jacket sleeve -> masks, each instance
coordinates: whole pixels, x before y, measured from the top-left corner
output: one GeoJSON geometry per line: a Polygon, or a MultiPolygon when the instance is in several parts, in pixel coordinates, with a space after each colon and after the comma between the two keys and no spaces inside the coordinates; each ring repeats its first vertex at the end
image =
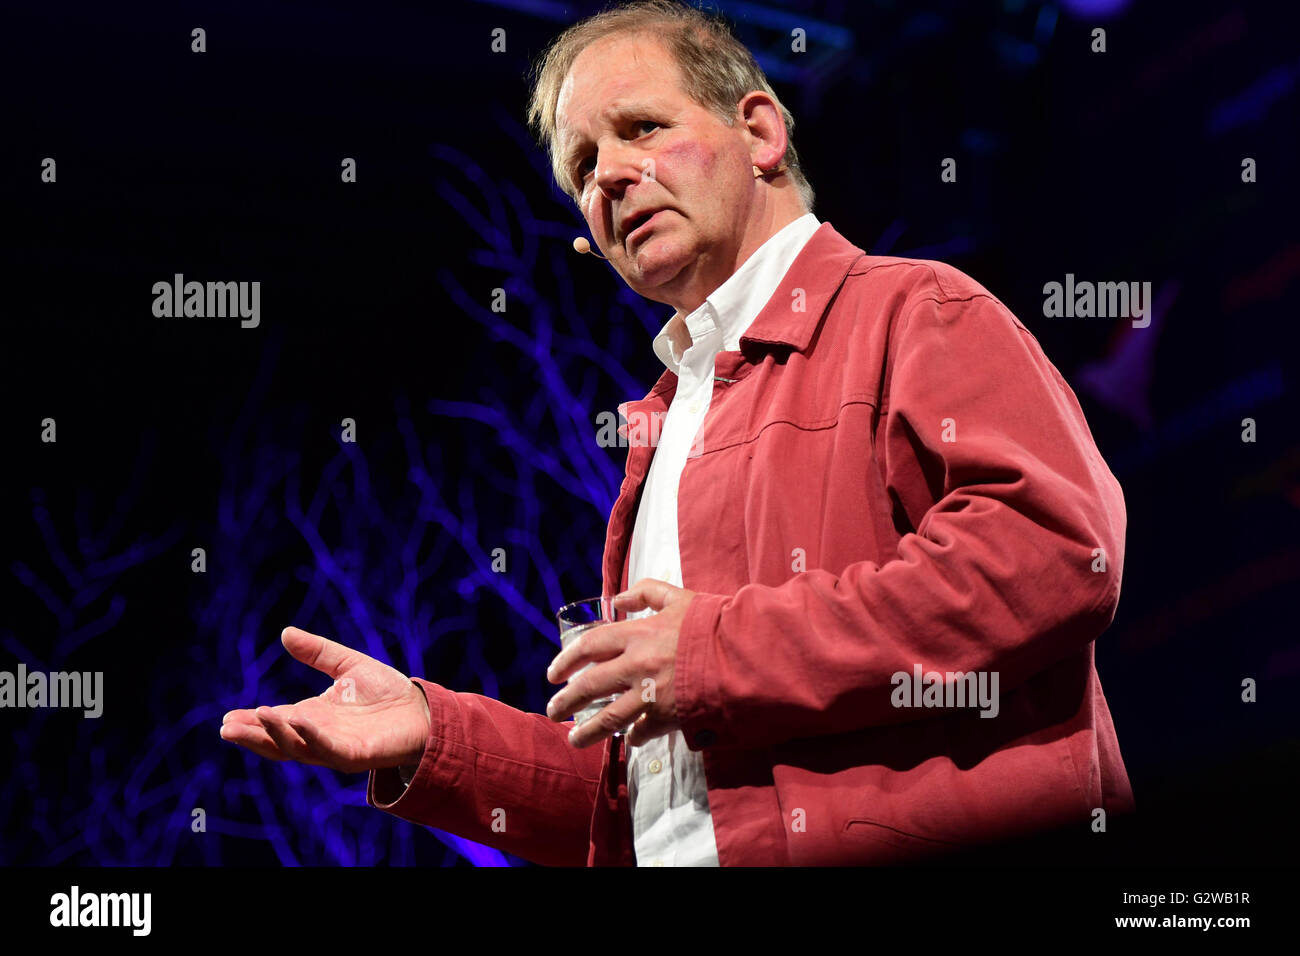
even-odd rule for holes
{"type": "Polygon", "coordinates": [[[1047,359],[1036,340],[1000,302],[986,293],[959,299],[927,297],[909,303],[897,321],[875,435],[874,462],[911,526],[890,561],[850,563],[840,574],[808,569],[778,586],[747,585],[732,595],[699,593],[683,619],[675,664],[674,688],[681,727],[689,746],[765,747],[796,739],[938,716],[935,709],[895,706],[896,675],[933,672],[996,672],[1001,695],[1094,640],[1113,620],[1120,588],[1126,515],[1121,487],[1101,459],[1074,393],[1047,359]]]}
{"type": "Polygon", "coordinates": [[[434,682],[412,678],[426,692],[431,718],[430,736],[411,782],[404,789],[396,767],[370,771],[367,804],[406,820],[440,829],[543,865],[585,866],[588,856],[591,821],[602,768],[603,751],[601,747],[574,748],[566,742],[571,722],[557,723],[540,714],[526,713],[486,696],[450,691],[434,682]]]}

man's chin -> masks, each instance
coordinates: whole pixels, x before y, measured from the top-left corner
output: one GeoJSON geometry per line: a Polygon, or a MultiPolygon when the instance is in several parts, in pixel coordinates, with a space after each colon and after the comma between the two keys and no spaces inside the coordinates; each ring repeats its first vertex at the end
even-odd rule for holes
{"type": "Polygon", "coordinates": [[[666,302],[669,291],[690,261],[690,257],[667,241],[656,241],[657,237],[653,237],[640,245],[630,259],[630,267],[623,276],[633,290],[644,297],[655,301],[666,302]]]}

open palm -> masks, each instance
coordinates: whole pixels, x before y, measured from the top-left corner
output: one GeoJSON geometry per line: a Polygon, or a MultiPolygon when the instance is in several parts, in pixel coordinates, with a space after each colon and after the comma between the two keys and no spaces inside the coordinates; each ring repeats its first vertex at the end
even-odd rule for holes
{"type": "Polygon", "coordinates": [[[336,682],[322,694],[291,704],[232,710],[224,716],[221,737],[270,759],[298,761],[348,772],[358,772],[419,762],[429,731],[429,713],[424,691],[397,670],[349,647],[291,626],[282,633],[282,643],[296,659],[332,677],[336,682]]]}

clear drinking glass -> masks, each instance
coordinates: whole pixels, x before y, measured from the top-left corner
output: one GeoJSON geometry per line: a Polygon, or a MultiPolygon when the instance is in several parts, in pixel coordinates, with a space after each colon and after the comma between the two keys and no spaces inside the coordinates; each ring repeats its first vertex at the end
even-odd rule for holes
{"type": "MultiPolygon", "coordinates": [[[[598,597],[575,601],[560,608],[556,615],[559,625],[562,650],[567,647],[583,633],[600,625],[626,619],[625,613],[614,608],[610,597],[598,597]]],[[[574,715],[575,722],[580,724],[591,718],[607,705],[616,700],[619,694],[615,694],[594,701],[574,715]]],[[[613,736],[623,736],[631,725],[615,732],[613,736]]],[[[593,665],[587,664],[572,676],[575,677],[593,665]]]]}

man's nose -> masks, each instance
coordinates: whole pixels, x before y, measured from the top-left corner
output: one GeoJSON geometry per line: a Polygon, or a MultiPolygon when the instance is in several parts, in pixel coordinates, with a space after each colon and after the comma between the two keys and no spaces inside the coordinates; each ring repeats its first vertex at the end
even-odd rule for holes
{"type": "Polygon", "coordinates": [[[595,183],[607,199],[619,199],[627,187],[638,182],[644,177],[646,163],[640,150],[635,149],[628,145],[612,145],[602,149],[595,173],[595,183]]]}

